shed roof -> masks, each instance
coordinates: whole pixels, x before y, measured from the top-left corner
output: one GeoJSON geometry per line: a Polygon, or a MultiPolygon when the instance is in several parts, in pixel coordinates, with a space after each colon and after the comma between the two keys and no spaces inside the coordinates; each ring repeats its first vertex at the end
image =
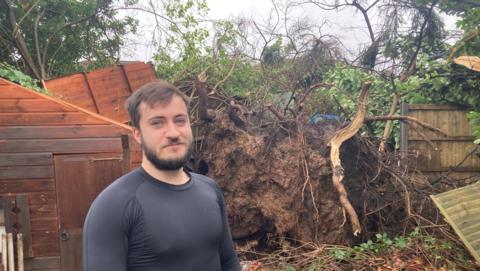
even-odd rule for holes
{"type": "Polygon", "coordinates": [[[48,124],[55,125],[58,118],[57,116],[59,111],[64,113],[60,115],[62,123],[70,122],[74,123],[76,118],[87,118],[90,122],[95,123],[111,124],[129,131],[133,131],[130,126],[88,110],[56,97],[52,97],[17,84],[6,79],[0,78],[0,125],[4,126],[13,124],[18,125],[28,125],[35,121],[35,117],[41,114],[52,115],[50,119],[44,115],[42,119],[49,119],[48,124]],[[75,114],[66,114],[71,112],[75,114]],[[16,114],[20,112],[21,114],[16,114]]]}
{"type": "Polygon", "coordinates": [[[48,90],[58,95],[63,99],[78,106],[116,121],[125,123],[129,120],[127,112],[123,108],[126,99],[141,86],[156,79],[156,74],[151,64],[140,62],[131,62],[133,63],[121,64],[112,66],[88,72],[74,74],[49,80],[44,83],[48,90]]]}

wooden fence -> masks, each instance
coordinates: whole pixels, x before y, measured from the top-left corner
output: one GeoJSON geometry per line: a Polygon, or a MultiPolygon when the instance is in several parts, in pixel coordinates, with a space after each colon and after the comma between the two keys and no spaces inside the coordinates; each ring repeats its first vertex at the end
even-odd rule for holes
{"type": "Polygon", "coordinates": [[[109,67],[84,73],[78,73],[62,77],[49,80],[45,82],[47,89],[66,101],[93,112],[109,118],[116,121],[124,123],[129,120],[127,112],[124,108],[125,100],[135,91],[141,86],[156,79],[156,75],[152,65],[141,62],[132,62],[134,63],[122,64],[109,67]]]}
{"type": "Polygon", "coordinates": [[[407,125],[401,123],[401,150],[408,155],[411,168],[420,171],[426,175],[436,178],[448,175],[449,179],[457,180],[471,178],[480,179],[480,148],[476,147],[473,143],[474,138],[467,117],[468,110],[447,105],[435,105],[417,104],[415,105],[403,104],[401,108],[402,114],[416,118],[444,131],[449,136],[445,137],[436,133],[420,128],[422,132],[433,144],[435,148],[426,142],[419,133],[407,125]]]}

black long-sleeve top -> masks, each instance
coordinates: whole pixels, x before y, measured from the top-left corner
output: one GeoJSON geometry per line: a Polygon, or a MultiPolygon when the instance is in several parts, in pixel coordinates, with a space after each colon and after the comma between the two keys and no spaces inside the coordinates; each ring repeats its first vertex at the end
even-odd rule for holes
{"type": "Polygon", "coordinates": [[[141,167],[115,181],[96,198],[89,211],[84,226],[83,239],[83,271],[177,271],[237,271],[241,269],[234,250],[227,220],[223,195],[214,181],[206,176],[190,173],[191,179],[184,185],[172,185],[155,179],[141,167]]]}

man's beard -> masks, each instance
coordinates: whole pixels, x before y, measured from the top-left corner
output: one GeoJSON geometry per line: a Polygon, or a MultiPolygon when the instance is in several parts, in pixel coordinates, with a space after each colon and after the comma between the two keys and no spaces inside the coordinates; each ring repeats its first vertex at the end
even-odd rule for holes
{"type": "Polygon", "coordinates": [[[168,170],[172,171],[181,169],[189,160],[191,156],[193,149],[193,144],[189,142],[187,149],[187,151],[184,156],[177,159],[160,159],[156,154],[154,150],[150,148],[145,144],[142,144],[142,149],[147,159],[159,170],[168,170]]]}

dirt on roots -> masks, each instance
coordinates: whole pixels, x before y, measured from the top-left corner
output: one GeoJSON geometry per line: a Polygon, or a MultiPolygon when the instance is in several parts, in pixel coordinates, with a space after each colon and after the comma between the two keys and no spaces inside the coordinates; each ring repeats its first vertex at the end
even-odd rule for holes
{"type": "MultiPolygon", "coordinates": [[[[350,223],[338,199],[338,194],[332,183],[328,141],[339,127],[338,122],[327,122],[297,126],[295,122],[269,125],[247,131],[237,127],[226,114],[217,114],[216,121],[202,125],[198,133],[202,139],[197,145],[195,169],[215,179],[223,191],[227,205],[233,239],[240,242],[256,240],[258,249],[271,248],[274,239],[279,237],[306,242],[349,245],[359,240],[352,235],[350,223]]],[[[353,138],[342,146],[342,159],[346,174],[344,183],[348,191],[352,203],[357,210],[362,210],[363,198],[362,194],[365,178],[372,174],[370,169],[364,167],[363,161],[374,158],[360,152],[359,141],[353,138]]]]}

